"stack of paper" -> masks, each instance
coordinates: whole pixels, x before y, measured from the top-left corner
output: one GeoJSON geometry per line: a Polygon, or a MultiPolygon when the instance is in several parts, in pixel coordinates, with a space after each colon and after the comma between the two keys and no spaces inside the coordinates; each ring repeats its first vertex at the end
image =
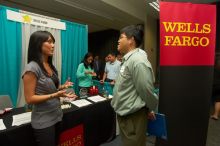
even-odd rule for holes
{"type": "Polygon", "coordinates": [[[166,121],[165,116],[164,114],[156,113],[155,112],[156,119],[154,120],[149,120],[148,123],[147,128],[147,132],[149,135],[153,135],[161,138],[166,140],[167,138],[167,134],[166,121]]]}
{"type": "Polygon", "coordinates": [[[31,112],[25,112],[27,113],[17,114],[19,115],[14,115],[13,118],[12,126],[18,126],[24,124],[32,122],[31,121],[31,112]]]}
{"type": "Polygon", "coordinates": [[[107,99],[98,95],[96,96],[94,96],[88,97],[88,99],[94,102],[98,102],[106,100],[107,99]]]}
{"type": "Polygon", "coordinates": [[[0,130],[3,130],[7,128],[5,126],[2,119],[0,119],[0,130]]]}
{"type": "Polygon", "coordinates": [[[70,102],[73,104],[77,106],[78,107],[86,106],[87,105],[92,104],[92,103],[84,99],[79,99],[81,100],[77,100],[70,102]]]}

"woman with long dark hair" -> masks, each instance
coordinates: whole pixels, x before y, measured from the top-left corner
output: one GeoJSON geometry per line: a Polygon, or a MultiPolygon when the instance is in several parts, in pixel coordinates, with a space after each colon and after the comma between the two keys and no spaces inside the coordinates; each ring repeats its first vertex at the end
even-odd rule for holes
{"type": "Polygon", "coordinates": [[[93,85],[92,78],[96,76],[96,73],[94,72],[93,65],[93,55],[91,53],[87,53],[84,57],[83,61],[79,65],[77,71],[77,76],[79,83],[79,90],[82,91],[83,89],[87,91],[88,93],[89,88],[93,85]]]}
{"type": "Polygon", "coordinates": [[[26,102],[33,105],[32,111],[31,124],[33,129],[36,142],[38,146],[53,146],[57,145],[57,141],[58,139],[60,122],[62,119],[63,114],[61,108],[60,101],[59,97],[65,97],[76,98],[76,95],[72,93],[66,93],[66,88],[73,85],[73,83],[67,80],[64,85],[60,85],[60,82],[58,78],[58,73],[56,69],[52,63],[52,57],[54,53],[54,46],[55,40],[51,33],[44,31],[36,31],[31,35],[29,43],[28,52],[28,63],[25,69],[22,77],[24,85],[24,91],[26,102]]]}

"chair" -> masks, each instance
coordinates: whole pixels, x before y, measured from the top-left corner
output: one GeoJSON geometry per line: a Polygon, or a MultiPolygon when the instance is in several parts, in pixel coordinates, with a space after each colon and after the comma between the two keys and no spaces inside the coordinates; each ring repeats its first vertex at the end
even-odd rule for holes
{"type": "Polygon", "coordinates": [[[0,95],[0,110],[2,110],[6,108],[13,108],[12,102],[9,96],[10,95],[0,95]]]}

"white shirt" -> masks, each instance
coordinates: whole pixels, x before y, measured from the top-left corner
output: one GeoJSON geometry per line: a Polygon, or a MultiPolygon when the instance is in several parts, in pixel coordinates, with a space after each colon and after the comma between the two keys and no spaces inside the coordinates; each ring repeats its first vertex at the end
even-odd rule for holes
{"type": "Polygon", "coordinates": [[[120,70],[120,66],[121,62],[117,60],[115,62],[111,63],[112,62],[107,62],[105,68],[105,73],[107,74],[107,78],[113,80],[115,80],[118,75],[120,70]]]}

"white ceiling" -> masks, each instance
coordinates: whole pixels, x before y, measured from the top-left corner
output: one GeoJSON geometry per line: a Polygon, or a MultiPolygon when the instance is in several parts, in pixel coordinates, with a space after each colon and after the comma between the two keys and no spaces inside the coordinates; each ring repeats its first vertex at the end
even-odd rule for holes
{"type": "MultiPolygon", "coordinates": [[[[154,0],[0,0],[0,4],[36,13],[61,19],[65,19],[71,21],[80,23],[87,24],[89,29],[89,32],[93,32],[108,29],[114,29],[119,30],[126,25],[144,23],[146,16],[148,10],[149,14],[157,18],[158,18],[158,12],[153,9],[153,8],[149,6],[149,2],[154,0]]],[[[215,2],[220,0],[162,0],[165,1],[170,1],[189,2],[189,1],[197,3],[208,3],[215,2]]]]}
{"type": "Polygon", "coordinates": [[[118,30],[127,25],[132,24],[144,23],[145,16],[146,12],[146,2],[142,0],[0,0],[0,4],[36,13],[40,14],[54,17],[80,23],[87,24],[89,29],[89,32],[93,32],[101,30],[110,29],[114,29],[118,30]]]}

